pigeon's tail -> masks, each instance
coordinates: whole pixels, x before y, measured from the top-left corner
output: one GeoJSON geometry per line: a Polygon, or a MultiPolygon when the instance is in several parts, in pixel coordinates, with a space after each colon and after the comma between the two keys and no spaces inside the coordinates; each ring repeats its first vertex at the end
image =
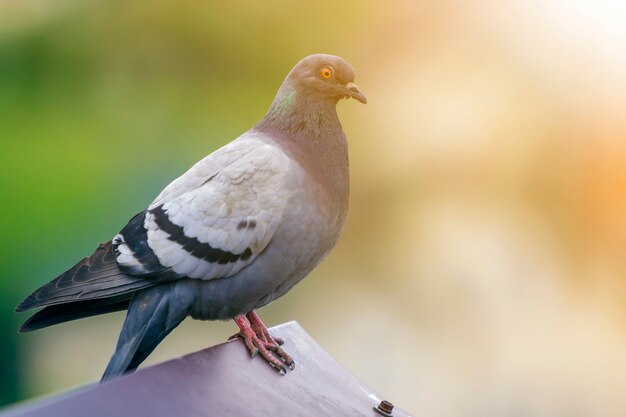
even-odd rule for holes
{"type": "Polygon", "coordinates": [[[92,255],[83,259],[70,269],[49,283],[35,291],[17,306],[16,311],[19,312],[39,307],[46,307],[27,321],[21,330],[28,331],[79,318],[120,310],[126,307],[132,295],[135,291],[155,285],[158,281],[124,274],[117,268],[116,255],[111,242],[101,244],[92,255]]]}
{"type": "Polygon", "coordinates": [[[194,299],[194,295],[189,286],[181,288],[185,283],[178,282],[156,286],[136,293],[130,302],[127,315],[114,353],[102,377],[101,382],[114,378],[135,370],[166,336],[188,315],[194,299]]]}
{"type": "Polygon", "coordinates": [[[38,312],[29,318],[17,331],[21,333],[29,332],[57,324],[78,319],[127,309],[132,294],[126,294],[121,296],[95,300],[81,301],[64,304],[48,306],[38,312]]]}

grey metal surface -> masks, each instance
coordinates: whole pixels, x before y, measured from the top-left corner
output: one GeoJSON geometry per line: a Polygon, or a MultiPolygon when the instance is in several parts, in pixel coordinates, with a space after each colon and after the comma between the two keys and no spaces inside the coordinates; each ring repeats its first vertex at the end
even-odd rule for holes
{"type": "MultiPolygon", "coordinates": [[[[393,402],[393,398],[382,397],[363,384],[325,352],[295,321],[271,328],[271,333],[286,340],[285,349],[296,359],[296,369],[282,376],[272,369],[259,357],[251,360],[243,343],[239,340],[228,342],[160,364],[103,384],[90,386],[75,392],[38,402],[15,407],[0,413],[1,417],[73,417],[84,416],[95,417],[192,416],[196,417],[255,416],[291,417],[354,416],[381,417],[374,409],[383,398],[393,402]]],[[[395,406],[391,416],[404,417],[409,415],[395,406]]]]}

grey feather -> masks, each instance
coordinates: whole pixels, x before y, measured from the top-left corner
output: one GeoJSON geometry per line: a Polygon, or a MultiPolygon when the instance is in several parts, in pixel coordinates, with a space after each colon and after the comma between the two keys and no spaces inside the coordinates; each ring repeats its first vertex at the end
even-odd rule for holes
{"type": "Polygon", "coordinates": [[[100,245],[91,256],[84,258],[73,267],[49,283],[43,286],[34,292],[16,307],[16,311],[19,312],[39,307],[71,302],[111,297],[132,293],[140,289],[155,285],[155,282],[138,277],[125,274],[119,270],[116,261],[116,255],[110,241],[100,245]]]}
{"type": "Polygon", "coordinates": [[[101,299],[95,299],[48,306],[39,311],[28,319],[17,331],[23,333],[32,331],[62,323],[87,317],[104,314],[127,309],[132,294],[125,294],[120,296],[101,299]]]}
{"type": "Polygon", "coordinates": [[[161,340],[167,336],[188,314],[193,298],[193,294],[174,290],[178,283],[172,283],[158,286],[139,292],[131,300],[127,315],[114,353],[102,377],[103,381],[119,376],[138,367],[141,362],[151,353],[161,340]]]}

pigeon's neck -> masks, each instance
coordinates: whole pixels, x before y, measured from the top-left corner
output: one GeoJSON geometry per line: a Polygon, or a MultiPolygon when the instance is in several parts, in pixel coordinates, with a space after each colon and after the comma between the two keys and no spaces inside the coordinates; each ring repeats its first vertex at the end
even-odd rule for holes
{"type": "Polygon", "coordinates": [[[309,175],[318,190],[316,199],[331,218],[345,219],[347,209],[349,189],[348,144],[336,114],[336,101],[330,100],[325,101],[298,96],[295,89],[287,89],[283,85],[267,114],[254,129],[268,135],[288,153],[309,175]]]}
{"type": "Polygon", "coordinates": [[[336,100],[327,99],[307,94],[299,94],[294,87],[289,84],[284,84],[280,89],[268,112],[258,125],[257,129],[268,132],[281,132],[296,138],[308,139],[331,136],[342,130],[336,111],[336,100]]]}

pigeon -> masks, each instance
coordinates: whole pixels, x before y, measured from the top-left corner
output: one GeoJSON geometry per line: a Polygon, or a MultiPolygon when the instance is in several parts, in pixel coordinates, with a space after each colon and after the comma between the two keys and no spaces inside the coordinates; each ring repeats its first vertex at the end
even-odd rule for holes
{"type": "Polygon", "coordinates": [[[240,331],[234,337],[242,338],[252,357],[258,355],[283,375],[296,364],[283,347],[284,341],[271,335],[256,311],[284,294],[316,267],[338,242],[346,220],[349,195],[348,143],[337,115],[336,106],[341,98],[353,98],[366,105],[367,99],[354,82],[355,74],[349,63],[337,56],[314,53],[296,64],[286,77],[267,113],[257,125],[236,139],[205,157],[168,185],[145,210],[136,215],[110,241],[100,244],[94,253],[34,292],[18,305],[17,312],[43,307],[25,322],[18,331],[26,332],[81,318],[123,310],[127,313],[115,350],[102,377],[105,381],[134,371],[167,335],[187,317],[202,320],[234,320],[240,331]]]}

